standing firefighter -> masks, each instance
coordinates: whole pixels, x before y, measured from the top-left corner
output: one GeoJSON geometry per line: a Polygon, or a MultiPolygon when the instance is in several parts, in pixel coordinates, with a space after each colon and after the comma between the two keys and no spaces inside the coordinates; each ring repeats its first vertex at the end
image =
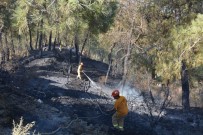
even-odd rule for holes
{"type": "Polygon", "coordinates": [[[83,70],[83,63],[81,62],[78,67],[77,72],[78,73],[77,78],[82,79],[81,77],[81,73],[83,70]]]}
{"type": "Polygon", "coordinates": [[[115,99],[116,99],[114,106],[114,108],[108,111],[116,110],[114,111],[117,111],[113,114],[112,119],[112,123],[114,127],[115,128],[121,131],[124,131],[124,120],[128,113],[128,109],[127,102],[126,98],[124,96],[120,96],[119,93],[119,91],[118,90],[114,90],[112,93],[112,95],[114,98],[115,99]]]}

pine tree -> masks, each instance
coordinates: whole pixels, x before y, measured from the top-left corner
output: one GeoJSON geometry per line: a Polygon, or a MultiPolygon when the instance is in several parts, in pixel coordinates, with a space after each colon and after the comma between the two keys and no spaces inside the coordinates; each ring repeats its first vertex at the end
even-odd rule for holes
{"type": "Polygon", "coordinates": [[[196,19],[192,21],[193,22],[189,25],[185,26],[180,26],[174,27],[168,39],[170,41],[166,48],[162,50],[158,51],[158,56],[156,60],[157,66],[156,64],[157,73],[166,79],[168,79],[173,80],[174,78],[181,79],[182,85],[183,94],[182,97],[182,103],[184,110],[188,110],[190,106],[189,103],[189,76],[191,69],[197,68],[203,64],[203,16],[202,14],[198,14],[196,19]]]}

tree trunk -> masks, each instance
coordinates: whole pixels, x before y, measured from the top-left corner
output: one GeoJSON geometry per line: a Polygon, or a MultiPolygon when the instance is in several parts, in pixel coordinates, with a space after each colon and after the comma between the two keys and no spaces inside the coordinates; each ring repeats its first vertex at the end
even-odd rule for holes
{"type": "Polygon", "coordinates": [[[43,32],[43,36],[41,37],[43,37],[42,48],[45,47],[47,47],[48,43],[47,37],[45,32],[43,32]]]}
{"type": "Polygon", "coordinates": [[[76,57],[76,61],[79,62],[79,54],[78,56],[79,49],[79,45],[78,41],[79,43],[78,39],[78,35],[77,31],[74,38],[74,42],[76,53],[75,51],[76,55],[75,53],[76,57]]]}
{"type": "Polygon", "coordinates": [[[56,42],[56,37],[55,37],[53,46],[53,50],[55,50],[56,42]]]}
{"type": "Polygon", "coordinates": [[[89,30],[86,34],[85,39],[82,46],[81,50],[81,54],[83,54],[83,51],[88,39],[89,35],[89,30]]]}
{"type": "Polygon", "coordinates": [[[32,51],[33,50],[32,43],[32,32],[30,28],[30,26],[28,26],[29,30],[29,34],[30,42],[30,50],[32,51]]]}
{"type": "Polygon", "coordinates": [[[60,44],[60,34],[57,30],[57,43],[60,48],[59,42],[60,44]]]}
{"type": "Polygon", "coordinates": [[[62,48],[61,39],[58,44],[60,49],[60,52],[62,48]]]}
{"type": "Polygon", "coordinates": [[[39,40],[39,47],[41,57],[40,55],[41,58],[42,55],[42,49],[43,35],[42,31],[43,27],[43,18],[41,21],[40,29],[41,28],[39,40]]]}
{"type": "Polygon", "coordinates": [[[6,57],[6,61],[9,61],[10,59],[10,53],[9,49],[7,35],[7,31],[5,34],[5,42],[6,52],[5,50],[6,57]]]}
{"type": "Polygon", "coordinates": [[[11,53],[12,57],[11,55],[12,59],[15,55],[15,51],[13,38],[13,34],[12,30],[10,30],[11,34],[11,53]]]}
{"type": "Polygon", "coordinates": [[[52,37],[52,31],[50,31],[49,42],[48,51],[51,51],[52,37]]]}
{"type": "MultiPolygon", "coordinates": [[[[29,54],[29,49],[30,51],[29,44],[28,42],[24,42],[24,43],[26,50],[25,49],[26,53],[25,51],[27,57],[29,54]]],[[[24,41],[29,41],[28,36],[26,33],[25,38],[26,40],[24,41]]]]}
{"type": "Polygon", "coordinates": [[[112,53],[114,48],[116,44],[115,42],[111,47],[110,50],[110,54],[109,52],[108,57],[109,65],[108,70],[106,74],[105,81],[105,86],[108,78],[108,76],[112,66],[112,53]]]}
{"type": "Polygon", "coordinates": [[[152,65],[151,70],[151,75],[152,79],[155,79],[156,78],[156,74],[155,63],[153,58],[151,58],[151,67],[152,65]]]}
{"type": "Polygon", "coordinates": [[[39,35],[39,31],[37,29],[37,35],[36,40],[35,49],[38,49],[38,45],[39,35]]]}
{"type": "Polygon", "coordinates": [[[0,63],[3,61],[5,61],[5,56],[3,43],[2,38],[2,33],[0,33],[0,43],[1,53],[0,51],[1,55],[0,63]]]}
{"type": "Polygon", "coordinates": [[[69,52],[69,64],[73,63],[72,62],[72,49],[70,49],[69,52]]]}
{"type": "Polygon", "coordinates": [[[2,50],[3,46],[2,48],[2,42],[1,38],[2,34],[0,30],[0,65],[2,61],[2,50]]]}
{"type": "MultiPolygon", "coordinates": [[[[22,47],[22,42],[21,35],[18,35],[18,45],[21,47],[22,47]]],[[[23,50],[21,49],[23,48],[20,48],[20,50],[18,48],[18,55],[20,53],[21,55],[23,50]],[[20,51],[20,52],[19,52],[19,51],[20,51]]]]}
{"type": "Polygon", "coordinates": [[[37,31],[36,35],[37,33],[36,38],[35,48],[36,50],[39,49],[38,43],[39,41],[39,36],[40,32],[39,34],[39,28],[41,23],[39,21],[37,29],[37,31]]]}
{"type": "MultiPolygon", "coordinates": [[[[123,87],[124,87],[127,77],[129,65],[129,59],[131,52],[130,47],[131,49],[131,42],[130,45],[129,43],[126,51],[126,55],[123,62],[124,66],[123,64],[123,77],[122,75],[123,87]]],[[[123,88],[122,89],[123,91],[123,88]]]]}
{"type": "Polygon", "coordinates": [[[42,42],[43,38],[42,40],[43,36],[42,38],[43,35],[41,31],[40,33],[39,40],[39,49],[42,54],[42,42]]]}
{"type": "Polygon", "coordinates": [[[42,27],[43,29],[43,18],[41,21],[40,29],[41,29],[39,37],[39,50],[42,50],[43,36],[42,27]]]}
{"type": "Polygon", "coordinates": [[[181,76],[182,90],[182,102],[183,110],[185,111],[189,111],[190,107],[189,96],[190,92],[189,91],[189,79],[187,67],[185,61],[182,61],[182,65],[181,76]]]}

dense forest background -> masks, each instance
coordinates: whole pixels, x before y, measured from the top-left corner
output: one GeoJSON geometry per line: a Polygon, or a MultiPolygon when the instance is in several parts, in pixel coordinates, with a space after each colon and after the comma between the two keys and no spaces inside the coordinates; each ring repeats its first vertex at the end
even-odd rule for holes
{"type": "Polygon", "coordinates": [[[67,48],[72,49],[76,52],[76,62],[80,61],[80,54],[110,64],[110,75],[116,78],[121,77],[122,80],[121,85],[129,85],[137,88],[143,91],[148,91],[155,96],[167,88],[169,89],[169,97],[173,105],[182,106],[185,111],[189,110],[190,106],[195,107],[203,107],[203,12],[203,0],[108,0],[0,0],[0,60],[1,64],[8,63],[27,56],[33,52],[38,52],[42,55],[44,50],[51,50],[67,48]]]}

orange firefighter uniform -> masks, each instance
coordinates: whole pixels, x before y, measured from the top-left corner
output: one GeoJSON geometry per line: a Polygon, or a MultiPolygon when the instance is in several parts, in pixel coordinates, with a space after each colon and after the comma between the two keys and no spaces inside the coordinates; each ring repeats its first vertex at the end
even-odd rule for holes
{"type": "Polygon", "coordinates": [[[116,90],[112,92],[112,97],[113,95],[114,99],[116,99],[114,106],[114,109],[117,111],[113,114],[112,119],[112,123],[114,127],[115,128],[116,128],[122,131],[124,130],[124,120],[128,113],[128,109],[127,102],[126,98],[123,96],[119,96],[119,92],[120,91],[116,90]]]}

